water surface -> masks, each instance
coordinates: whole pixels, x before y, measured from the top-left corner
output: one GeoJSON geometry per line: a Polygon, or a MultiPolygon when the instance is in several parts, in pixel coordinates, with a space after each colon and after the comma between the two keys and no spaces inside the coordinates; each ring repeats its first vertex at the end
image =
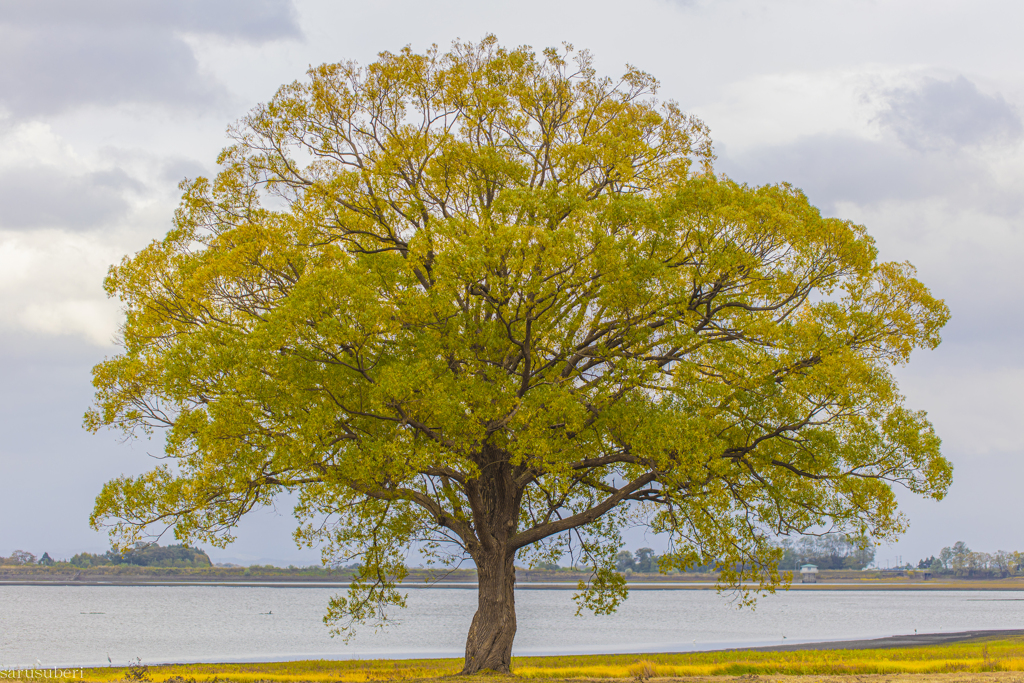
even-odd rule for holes
{"type": "MultiPolygon", "coordinates": [[[[107,655],[119,666],[137,657],[144,663],[258,661],[322,658],[328,659],[461,656],[476,600],[475,590],[441,588],[408,591],[408,609],[395,613],[401,623],[380,634],[363,628],[349,644],[330,636],[322,620],[328,600],[338,588],[292,588],[245,586],[0,586],[0,668],[37,666],[107,665],[107,655]]],[[[1024,627],[1024,601],[1018,591],[791,591],[760,599],[755,610],[738,608],[725,596],[706,590],[633,591],[619,611],[611,616],[576,615],[570,590],[517,590],[518,624],[514,655],[631,652],[670,652],[791,643],[868,638],[914,633],[1024,627]]]]}

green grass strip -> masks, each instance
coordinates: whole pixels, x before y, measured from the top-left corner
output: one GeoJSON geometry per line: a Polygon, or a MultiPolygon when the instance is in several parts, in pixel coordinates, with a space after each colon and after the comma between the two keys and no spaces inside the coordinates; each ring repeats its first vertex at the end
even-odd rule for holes
{"type": "MultiPolygon", "coordinates": [[[[1024,671],[1024,637],[994,639],[981,639],[959,643],[907,648],[773,652],[749,650],[663,654],[635,654],[513,657],[513,674],[521,679],[616,678],[644,678],[686,676],[791,675],[842,675],[1008,671],[1024,671]]],[[[281,682],[353,682],[426,679],[454,675],[462,668],[462,659],[382,659],[378,660],[313,660],[289,662],[227,664],[184,664],[126,668],[117,667],[85,669],[79,679],[99,683],[126,680],[178,683],[281,682]]]]}

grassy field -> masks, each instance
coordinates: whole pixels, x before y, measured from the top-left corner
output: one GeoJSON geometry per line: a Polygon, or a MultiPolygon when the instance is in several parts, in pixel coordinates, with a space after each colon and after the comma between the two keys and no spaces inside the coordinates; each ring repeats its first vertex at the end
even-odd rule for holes
{"type": "MultiPolygon", "coordinates": [[[[779,676],[811,677],[820,681],[822,677],[917,674],[981,674],[985,672],[1024,672],[1024,636],[913,648],[771,652],[750,650],[665,654],[601,655],[513,658],[513,679],[524,680],[688,678],[779,676]]],[[[206,681],[252,683],[259,681],[289,683],[302,681],[319,682],[351,682],[429,679],[451,676],[459,671],[463,662],[455,659],[429,659],[425,660],[375,660],[341,661],[323,660],[273,663],[169,665],[131,668],[97,668],[84,670],[84,680],[98,682],[129,680],[180,683],[206,681]]],[[[1024,681],[1024,676],[986,676],[980,678],[1024,681]]],[[[954,676],[951,680],[978,680],[974,677],[954,676]]],[[[496,682],[510,677],[487,677],[496,682]]]]}

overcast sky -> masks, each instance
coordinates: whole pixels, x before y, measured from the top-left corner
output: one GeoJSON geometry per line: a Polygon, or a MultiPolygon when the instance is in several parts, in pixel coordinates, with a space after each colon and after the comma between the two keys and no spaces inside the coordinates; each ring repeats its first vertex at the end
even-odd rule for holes
{"type": "MultiPolygon", "coordinates": [[[[949,304],[953,315],[939,350],[919,353],[898,373],[911,407],[928,410],[956,470],[950,495],[939,504],[902,496],[913,526],[897,546],[879,548],[878,563],[924,558],[961,539],[974,550],[1024,550],[1020,524],[1024,464],[1021,428],[1024,365],[1019,346],[1024,320],[1022,261],[1024,254],[1024,46],[1019,39],[1024,3],[878,0],[692,0],[455,2],[232,0],[0,0],[0,493],[0,555],[19,549],[59,557],[108,548],[106,537],[88,529],[87,516],[104,481],[151,468],[158,443],[121,444],[115,434],[88,435],[79,425],[91,398],[90,367],[116,350],[111,342],[120,314],[100,286],[108,266],[167,232],[182,178],[214,173],[214,158],[226,143],[225,126],[315,64],[348,60],[370,63],[379,51],[480,39],[493,31],[504,45],[558,46],[564,41],[592,51],[602,74],[619,75],[627,62],[654,74],[662,83],[659,97],[675,100],[710,125],[721,171],[746,183],[792,182],[827,214],[863,223],[878,242],[883,260],[911,260],[925,283],[949,304]]],[[[296,549],[289,535],[293,525],[287,504],[247,520],[234,547],[210,552],[215,561],[313,563],[319,554],[296,549]]]]}

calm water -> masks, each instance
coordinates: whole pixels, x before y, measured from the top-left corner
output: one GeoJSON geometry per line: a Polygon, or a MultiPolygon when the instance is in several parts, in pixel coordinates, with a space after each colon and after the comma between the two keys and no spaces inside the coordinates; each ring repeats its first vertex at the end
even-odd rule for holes
{"type": "MultiPolygon", "coordinates": [[[[380,635],[364,629],[349,643],[330,638],[321,620],[329,598],[338,589],[198,586],[168,587],[60,587],[0,586],[0,668],[35,666],[106,665],[107,655],[120,666],[139,656],[143,663],[432,656],[461,656],[475,605],[475,590],[431,589],[409,591],[408,607],[400,616],[401,624],[380,635]]],[[[783,643],[852,639],[913,633],[1024,627],[1024,594],[1019,592],[795,591],[761,599],[756,610],[734,608],[727,597],[705,590],[635,591],[614,616],[575,616],[570,591],[520,589],[517,593],[518,621],[515,654],[679,651],[783,643]]]]}

